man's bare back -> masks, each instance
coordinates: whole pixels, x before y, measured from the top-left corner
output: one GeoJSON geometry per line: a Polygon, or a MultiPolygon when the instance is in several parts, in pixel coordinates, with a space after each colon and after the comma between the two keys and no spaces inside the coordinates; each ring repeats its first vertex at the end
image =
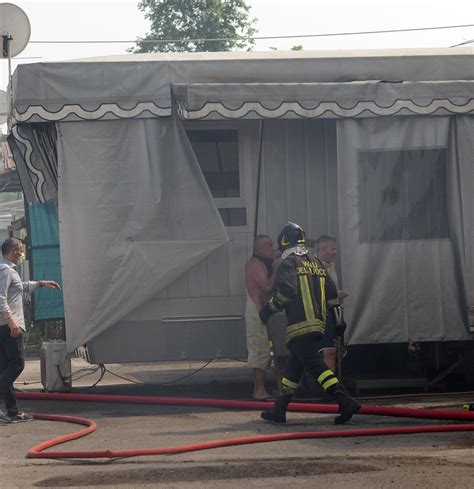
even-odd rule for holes
{"type": "MultiPolygon", "coordinates": [[[[247,300],[245,317],[246,321],[248,358],[248,364],[253,369],[254,381],[253,398],[259,400],[267,399],[270,395],[265,387],[265,371],[271,362],[271,353],[266,329],[260,320],[258,313],[268,301],[271,296],[280,259],[274,260],[279,253],[274,249],[272,239],[265,235],[260,235],[255,237],[253,255],[246,264],[245,271],[245,281],[249,299],[247,300]]],[[[278,385],[282,382],[275,364],[274,370],[278,385]]]]}
{"type": "Polygon", "coordinates": [[[279,263],[279,259],[275,260],[276,251],[273,247],[273,241],[269,238],[262,238],[257,241],[254,255],[247,263],[245,269],[245,281],[248,294],[259,310],[267,303],[271,295],[279,263]],[[271,265],[272,272],[270,274],[264,261],[271,265]]]}
{"type": "Polygon", "coordinates": [[[247,290],[250,297],[257,307],[260,311],[268,301],[271,295],[271,286],[269,291],[268,288],[269,276],[265,266],[261,261],[254,257],[252,257],[247,263],[245,269],[245,281],[247,290]]]}

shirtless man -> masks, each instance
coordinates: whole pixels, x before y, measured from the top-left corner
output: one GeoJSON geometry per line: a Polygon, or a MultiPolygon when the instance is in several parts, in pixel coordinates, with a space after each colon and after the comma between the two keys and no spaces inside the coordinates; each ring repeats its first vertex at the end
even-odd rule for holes
{"type": "Polygon", "coordinates": [[[247,299],[245,317],[247,333],[248,366],[253,368],[254,382],[253,398],[257,400],[263,400],[271,397],[266,389],[264,381],[265,371],[270,366],[271,358],[267,333],[264,325],[259,318],[259,312],[269,300],[271,296],[276,275],[280,261],[279,254],[274,248],[272,240],[266,235],[259,235],[255,238],[253,255],[247,263],[245,269],[245,279],[247,291],[247,299]]]}

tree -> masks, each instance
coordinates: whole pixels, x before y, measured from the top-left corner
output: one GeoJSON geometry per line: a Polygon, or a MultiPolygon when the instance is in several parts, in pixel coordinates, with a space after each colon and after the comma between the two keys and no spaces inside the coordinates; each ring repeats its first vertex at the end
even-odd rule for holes
{"type": "Polygon", "coordinates": [[[251,49],[255,42],[251,37],[255,34],[256,30],[253,26],[257,19],[249,19],[250,7],[246,5],[245,0],[141,0],[138,5],[139,9],[145,12],[145,18],[151,22],[151,31],[143,38],[138,38],[136,47],[129,50],[136,53],[147,52],[220,51],[227,51],[235,49],[251,49]],[[204,39],[226,39],[217,41],[204,41],[204,39]],[[150,42],[154,40],[167,40],[167,42],[150,42]]]}

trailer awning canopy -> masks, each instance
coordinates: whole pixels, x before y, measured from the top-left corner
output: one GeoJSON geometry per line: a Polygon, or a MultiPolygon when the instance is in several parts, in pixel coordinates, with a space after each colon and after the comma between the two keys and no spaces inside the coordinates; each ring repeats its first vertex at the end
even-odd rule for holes
{"type": "Polygon", "coordinates": [[[469,113],[472,109],[474,70],[472,48],[427,50],[399,50],[335,51],[216,53],[149,53],[65,61],[18,65],[10,83],[11,105],[9,109],[13,124],[47,122],[135,119],[152,119],[172,116],[172,87],[175,83],[182,116],[188,119],[285,117],[346,117],[403,114],[469,113]]]}
{"type": "Polygon", "coordinates": [[[249,119],[305,118],[344,118],[407,115],[441,115],[474,113],[474,80],[423,82],[388,82],[376,81],[367,81],[324,83],[207,83],[173,84],[173,90],[180,117],[186,120],[249,119]]]}

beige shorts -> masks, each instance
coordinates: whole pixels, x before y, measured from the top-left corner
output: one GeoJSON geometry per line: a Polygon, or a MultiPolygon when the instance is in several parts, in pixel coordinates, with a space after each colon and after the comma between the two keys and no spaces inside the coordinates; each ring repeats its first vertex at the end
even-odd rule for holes
{"type": "Polygon", "coordinates": [[[246,310],[245,315],[247,342],[248,356],[248,367],[264,370],[269,367],[271,360],[270,350],[268,342],[268,338],[265,326],[260,320],[257,308],[255,304],[247,294],[246,310]]]}

